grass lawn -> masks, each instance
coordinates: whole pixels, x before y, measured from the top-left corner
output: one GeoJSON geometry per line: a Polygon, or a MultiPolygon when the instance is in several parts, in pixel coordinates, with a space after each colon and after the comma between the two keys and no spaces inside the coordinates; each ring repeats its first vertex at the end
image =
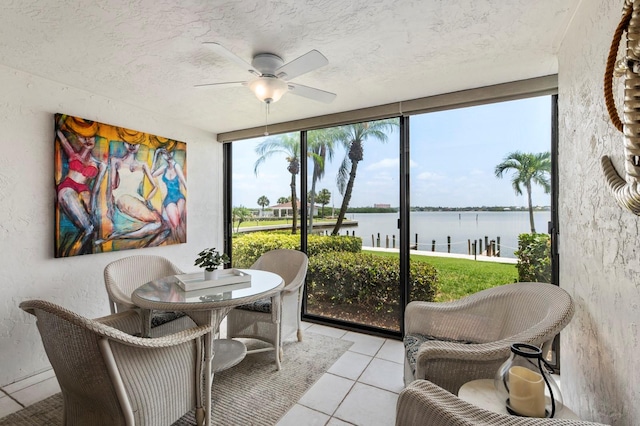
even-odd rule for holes
{"type": "MultiPolygon", "coordinates": [[[[516,282],[518,275],[515,264],[507,264],[441,257],[412,255],[411,260],[429,263],[435,267],[438,272],[438,278],[440,290],[436,297],[435,301],[440,302],[454,300],[482,290],[500,285],[516,282]]],[[[397,254],[391,253],[370,252],[375,254],[384,256],[397,257],[397,254]]]]}

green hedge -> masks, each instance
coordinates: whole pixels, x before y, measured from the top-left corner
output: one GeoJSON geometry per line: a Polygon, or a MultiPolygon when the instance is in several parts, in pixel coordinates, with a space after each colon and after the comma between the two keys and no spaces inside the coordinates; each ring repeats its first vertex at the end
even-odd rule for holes
{"type": "MultiPolygon", "coordinates": [[[[368,253],[327,252],[311,257],[307,277],[308,292],[311,297],[316,298],[320,301],[330,301],[336,303],[357,304],[377,310],[385,309],[392,305],[399,305],[399,259],[379,256],[368,253]]],[[[411,300],[433,301],[438,290],[437,279],[437,270],[427,263],[410,261],[410,296],[411,300]]]]}
{"type": "MultiPolygon", "coordinates": [[[[300,235],[295,235],[283,233],[263,232],[256,232],[254,233],[238,234],[234,235],[232,246],[233,267],[244,268],[248,268],[264,253],[270,250],[277,249],[300,249],[300,235]]],[[[310,258],[320,253],[340,251],[345,252],[361,252],[362,242],[360,237],[344,236],[332,236],[308,235],[308,254],[310,258]]]]}
{"type": "Polygon", "coordinates": [[[514,253],[518,259],[517,267],[518,273],[518,280],[521,282],[542,282],[551,283],[551,260],[550,256],[551,250],[551,243],[549,234],[539,233],[533,234],[520,234],[518,240],[518,250],[514,253]]]}

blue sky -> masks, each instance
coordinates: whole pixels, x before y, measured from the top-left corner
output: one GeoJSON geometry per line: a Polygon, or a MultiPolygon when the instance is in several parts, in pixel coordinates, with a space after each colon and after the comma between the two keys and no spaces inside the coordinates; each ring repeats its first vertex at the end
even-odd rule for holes
{"type": "MultiPolygon", "coordinates": [[[[551,119],[551,98],[541,97],[411,116],[410,121],[410,141],[411,205],[456,207],[473,206],[526,206],[526,197],[516,195],[511,185],[511,173],[500,179],[496,178],[493,171],[508,153],[518,150],[533,153],[550,151],[551,119]]],[[[258,207],[256,199],[265,194],[273,206],[279,197],[288,196],[290,179],[284,155],[275,154],[259,167],[257,177],[254,173],[254,165],[258,157],[255,153],[255,146],[265,138],[234,142],[233,181],[233,206],[258,207]]],[[[364,159],[359,165],[350,206],[355,207],[372,206],[376,204],[399,205],[399,141],[398,132],[390,133],[388,143],[383,144],[376,140],[367,140],[364,144],[364,159]]],[[[335,175],[346,152],[341,147],[335,154],[333,161],[327,164],[325,178],[317,184],[317,190],[327,188],[332,194],[331,205],[340,206],[342,199],[335,182],[335,175]]],[[[537,187],[533,191],[533,205],[550,205],[550,196],[537,187]]]]}

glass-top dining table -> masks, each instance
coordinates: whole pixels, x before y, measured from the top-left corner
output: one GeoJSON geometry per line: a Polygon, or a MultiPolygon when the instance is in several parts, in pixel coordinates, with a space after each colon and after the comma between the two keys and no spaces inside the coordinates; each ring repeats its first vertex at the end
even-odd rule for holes
{"type": "Polygon", "coordinates": [[[204,364],[200,369],[202,376],[201,382],[204,386],[197,396],[196,413],[196,419],[199,425],[210,426],[212,409],[211,394],[214,352],[214,340],[219,330],[220,323],[233,307],[251,303],[268,297],[272,298],[272,306],[279,306],[280,291],[284,286],[284,281],[279,275],[266,271],[251,269],[239,269],[244,273],[249,274],[252,279],[248,282],[208,288],[191,291],[184,291],[179,285],[179,280],[177,276],[168,276],[151,281],[143,285],[134,291],[132,295],[132,302],[143,309],[143,335],[149,335],[150,322],[149,318],[151,310],[174,311],[184,311],[197,325],[207,325],[211,327],[211,331],[204,336],[204,364]]]}

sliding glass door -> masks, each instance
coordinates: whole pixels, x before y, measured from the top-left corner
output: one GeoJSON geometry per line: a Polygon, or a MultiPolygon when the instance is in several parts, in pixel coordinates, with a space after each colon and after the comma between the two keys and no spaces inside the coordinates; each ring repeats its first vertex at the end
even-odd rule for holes
{"type": "Polygon", "coordinates": [[[308,233],[308,251],[310,258],[310,271],[307,285],[306,314],[311,317],[342,322],[355,326],[399,332],[401,313],[400,299],[398,214],[399,208],[399,119],[387,119],[307,131],[308,233]]]}

